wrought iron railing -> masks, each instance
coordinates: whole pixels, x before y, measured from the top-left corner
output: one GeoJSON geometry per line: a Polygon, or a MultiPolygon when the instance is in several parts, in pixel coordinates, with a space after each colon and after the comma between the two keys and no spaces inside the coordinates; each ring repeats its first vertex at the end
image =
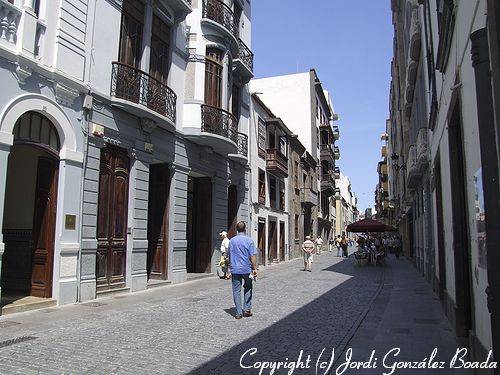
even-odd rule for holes
{"type": "Polygon", "coordinates": [[[242,133],[238,133],[238,139],[237,143],[238,149],[238,154],[242,155],[246,157],[248,156],[248,137],[247,135],[242,133]]]}
{"type": "Polygon", "coordinates": [[[237,120],[232,114],[222,109],[207,105],[201,105],[201,112],[202,118],[201,131],[219,135],[229,139],[238,144],[237,120]]]}
{"type": "Polygon", "coordinates": [[[219,0],[203,0],[203,18],[207,18],[223,26],[237,38],[239,33],[238,26],[235,21],[234,14],[230,7],[223,2],[219,0]]]}
{"type": "Polygon", "coordinates": [[[176,119],[176,101],[177,97],[174,91],[165,84],[146,73],[136,68],[120,62],[112,62],[111,96],[122,99],[142,105],[168,118],[174,123],[176,119]]]}
{"type": "Polygon", "coordinates": [[[253,53],[247,45],[240,39],[239,40],[239,53],[238,57],[249,70],[253,72],[253,63],[254,55],[253,53]]]}

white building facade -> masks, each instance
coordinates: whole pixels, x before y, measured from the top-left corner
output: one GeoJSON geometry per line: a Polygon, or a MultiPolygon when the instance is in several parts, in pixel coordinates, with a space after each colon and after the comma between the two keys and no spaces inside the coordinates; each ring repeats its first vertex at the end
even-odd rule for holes
{"type": "Polygon", "coordinates": [[[231,229],[238,219],[248,221],[248,195],[247,142],[250,102],[247,85],[253,73],[253,55],[250,50],[250,4],[247,0],[221,1],[171,0],[151,1],[112,0],[80,1],[76,5],[65,0],[50,1],[1,0],[0,12],[8,24],[3,23],[0,44],[0,73],[3,85],[0,101],[0,247],[2,298],[35,297],[58,304],[89,300],[111,293],[142,290],[155,284],[184,282],[191,275],[214,272],[219,255],[218,231],[231,229]]]}
{"type": "Polygon", "coordinates": [[[339,129],[332,124],[339,118],[333,111],[332,99],[328,91],[324,90],[315,70],[311,70],[307,72],[252,80],[251,87],[253,92],[260,93],[259,97],[266,103],[272,111],[284,121],[293,133],[297,134],[299,140],[303,145],[307,153],[316,161],[318,172],[316,181],[311,182],[311,188],[317,197],[314,205],[306,206],[306,210],[311,210],[312,229],[308,234],[314,237],[321,237],[325,242],[333,236],[333,222],[332,197],[335,192],[335,178],[339,176],[340,171],[335,167],[335,161],[340,158],[340,150],[334,143],[339,137],[339,129]]]}
{"type": "Polygon", "coordinates": [[[260,99],[258,94],[252,95],[249,152],[250,169],[251,225],[251,235],[259,250],[259,264],[268,265],[274,262],[284,261],[290,259],[289,225],[290,221],[289,212],[289,141],[291,133],[284,123],[272,113],[260,99]]]}

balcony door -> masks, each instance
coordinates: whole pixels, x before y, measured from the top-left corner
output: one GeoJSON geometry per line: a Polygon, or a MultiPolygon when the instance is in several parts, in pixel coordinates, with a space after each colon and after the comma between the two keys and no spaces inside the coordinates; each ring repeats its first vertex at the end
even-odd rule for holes
{"type": "Polygon", "coordinates": [[[150,76],[147,88],[147,107],[162,115],[166,115],[165,97],[164,86],[167,82],[169,70],[170,38],[170,28],[159,16],[153,15],[150,58],[150,63],[149,72],[150,76]]]}
{"type": "Polygon", "coordinates": [[[123,3],[121,25],[121,29],[119,55],[119,62],[129,65],[136,68],[139,68],[142,55],[142,40],[144,24],[144,6],[140,1],[126,0],[123,3]]]}
{"type": "Polygon", "coordinates": [[[163,83],[167,82],[169,70],[170,30],[169,26],[158,16],[154,15],[153,17],[152,30],[149,74],[154,78],[163,83]]]}
{"type": "Polygon", "coordinates": [[[140,96],[140,83],[141,75],[137,69],[139,69],[142,56],[142,43],[144,15],[144,7],[140,1],[126,0],[123,2],[119,54],[119,64],[115,67],[116,71],[114,73],[116,81],[116,94],[119,98],[138,103],[140,96]]]}
{"type": "Polygon", "coordinates": [[[222,80],[223,68],[222,61],[223,57],[221,52],[219,50],[212,48],[207,48],[205,67],[205,104],[215,107],[221,108],[222,96],[222,80]]]}

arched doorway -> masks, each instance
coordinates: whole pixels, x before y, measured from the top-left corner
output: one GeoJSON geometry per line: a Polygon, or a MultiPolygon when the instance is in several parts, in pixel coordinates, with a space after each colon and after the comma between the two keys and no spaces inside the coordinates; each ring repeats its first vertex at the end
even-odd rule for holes
{"type": "Polygon", "coordinates": [[[1,274],[2,296],[2,306],[27,296],[46,298],[52,297],[52,281],[57,199],[57,191],[60,142],[57,130],[47,117],[37,112],[29,111],[20,116],[13,129],[14,143],[9,154],[5,195],[2,232],[5,245],[1,274]]]}

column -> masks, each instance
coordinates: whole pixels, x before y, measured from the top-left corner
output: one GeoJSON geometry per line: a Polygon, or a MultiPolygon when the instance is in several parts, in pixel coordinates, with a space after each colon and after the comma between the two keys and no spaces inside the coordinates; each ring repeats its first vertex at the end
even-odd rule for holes
{"type": "Polygon", "coordinates": [[[178,283],[185,282],[187,278],[186,258],[187,244],[186,230],[187,222],[187,193],[188,175],[190,171],[189,167],[178,163],[174,163],[171,168],[172,181],[170,191],[170,201],[169,214],[171,219],[169,227],[169,252],[168,256],[169,260],[169,273],[172,283],[178,283]]]}
{"type": "MultiPolygon", "coordinates": [[[[3,220],[4,204],[6,185],[7,174],[8,158],[13,140],[13,135],[0,132],[0,280],[1,282],[1,275],[2,259],[5,248],[3,241],[2,229],[3,227],[3,220]]],[[[0,297],[1,299],[1,284],[0,282],[0,297]]]]}
{"type": "Polygon", "coordinates": [[[131,154],[131,168],[129,190],[129,225],[132,229],[132,240],[130,258],[126,260],[129,267],[131,279],[130,287],[132,292],[146,289],[148,280],[147,275],[147,263],[148,241],[147,237],[148,215],[149,175],[149,167],[151,156],[136,149],[131,154]]]}
{"type": "Polygon", "coordinates": [[[83,182],[84,186],[83,197],[82,226],[81,230],[82,232],[80,268],[80,281],[79,300],[84,301],[91,300],[96,298],[96,265],[97,243],[97,222],[98,198],[100,163],[100,159],[101,149],[106,145],[102,139],[94,137],[89,137],[88,141],[89,143],[83,182]]]}

